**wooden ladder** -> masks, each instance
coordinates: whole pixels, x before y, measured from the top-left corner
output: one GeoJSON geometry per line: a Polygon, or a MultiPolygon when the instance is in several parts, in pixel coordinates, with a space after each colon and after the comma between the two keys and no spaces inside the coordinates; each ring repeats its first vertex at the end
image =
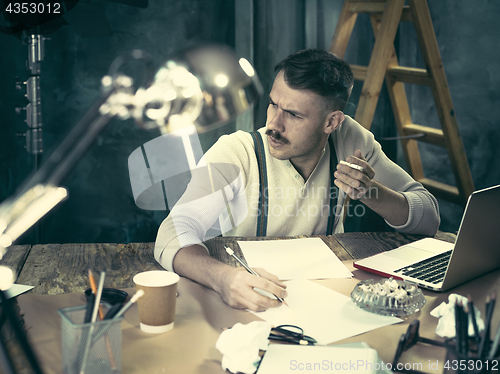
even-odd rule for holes
{"type": "Polygon", "coordinates": [[[364,81],[361,94],[354,119],[366,128],[370,129],[382,85],[385,78],[396,122],[401,139],[408,172],[435,196],[464,206],[468,197],[474,190],[474,186],[462,140],[460,136],[454,109],[428,6],[426,0],[408,0],[409,5],[405,5],[405,0],[373,0],[369,1],[345,0],[329,51],[343,58],[354,26],[359,13],[369,13],[375,36],[375,43],[368,67],[351,65],[355,80],[364,81]],[[403,83],[425,85],[431,88],[442,129],[413,124],[403,83]],[[447,148],[457,187],[436,181],[425,177],[417,141],[421,141],[447,148]],[[394,41],[400,21],[414,22],[415,28],[426,69],[411,68],[399,66],[394,46],[394,41]],[[409,139],[404,137],[422,135],[409,139]]]}

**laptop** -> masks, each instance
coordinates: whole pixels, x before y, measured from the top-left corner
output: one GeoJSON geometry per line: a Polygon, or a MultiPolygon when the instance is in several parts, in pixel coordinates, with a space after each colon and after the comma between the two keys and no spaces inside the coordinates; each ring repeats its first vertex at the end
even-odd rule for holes
{"type": "Polygon", "coordinates": [[[425,238],[389,251],[354,262],[354,267],[383,276],[409,281],[417,284],[421,287],[437,291],[445,291],[500,267],[500,247],[499,243],[500,221],[500,185],[473,192],[469,197],[456,239],[455,244],[432,238],[425,238]]]}

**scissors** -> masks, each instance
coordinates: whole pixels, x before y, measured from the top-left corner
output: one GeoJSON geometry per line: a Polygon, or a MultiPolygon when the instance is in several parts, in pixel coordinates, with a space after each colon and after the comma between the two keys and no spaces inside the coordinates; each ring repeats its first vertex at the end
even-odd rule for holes
{"type": "Polygon", "coordinates": [[[268,339],[286,342],[294,344],[303,345],[314,345],[318,342],[313,338],[304,334],[303,329],[297,326],[293,325],[279,325],[279,326],[272,328],[268,339]]]}

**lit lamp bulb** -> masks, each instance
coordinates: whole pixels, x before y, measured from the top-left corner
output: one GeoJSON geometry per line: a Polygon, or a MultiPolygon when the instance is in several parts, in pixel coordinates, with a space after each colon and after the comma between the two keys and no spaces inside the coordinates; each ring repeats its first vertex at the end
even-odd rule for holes
{"type": "Polygon", "coordinates": [[[135,110],[134,117],[137,123],[144,128],[160,127],[163,133],[175,131],[181,127],[190,127],[194,124],[199,134],[227,123],[252,107],[262,93],[262,87],[252,66],[247,60],[238,57],[233,50],[226,46],[211,44],[205,44],[185,49],[162,64],[155,75],[151,86],[139,92],[140,100],[144,104],[144,110],[135,110]]]}

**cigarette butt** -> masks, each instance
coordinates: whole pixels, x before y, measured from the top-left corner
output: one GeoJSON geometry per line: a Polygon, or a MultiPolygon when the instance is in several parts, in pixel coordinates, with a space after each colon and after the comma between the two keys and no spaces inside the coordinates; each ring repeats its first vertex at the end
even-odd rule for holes
{"type": "Polygon", "coordinates": [[[342,160],[341,162],[340,160],[340,164],[342,164],[350,167],[357,170],[362,171],[364,170],[363,167],[362,167],[358,165],[347,162],[342,160]]]}

